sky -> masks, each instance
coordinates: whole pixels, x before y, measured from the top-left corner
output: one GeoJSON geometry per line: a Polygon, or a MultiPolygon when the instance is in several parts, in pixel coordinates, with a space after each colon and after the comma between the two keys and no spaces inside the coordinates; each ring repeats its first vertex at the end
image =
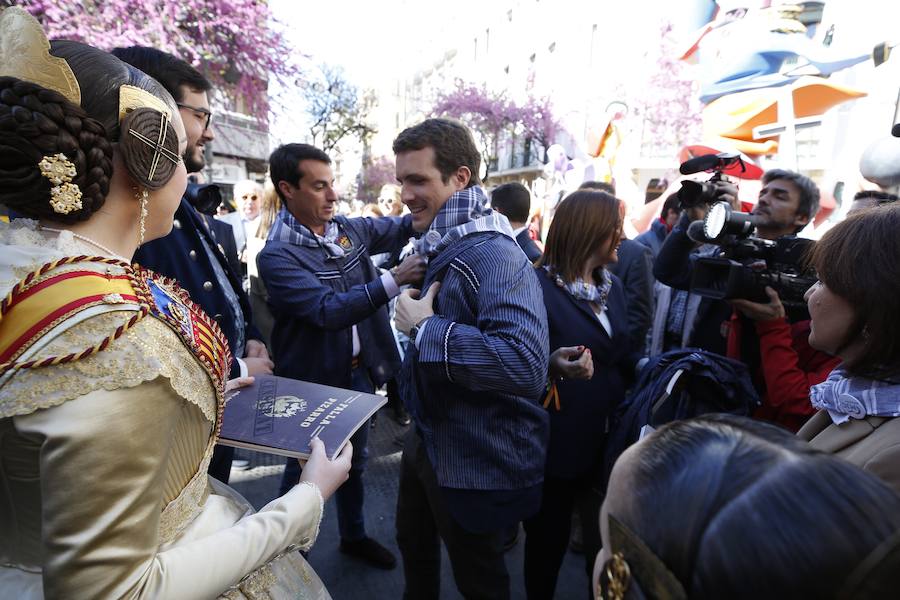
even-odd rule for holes
{"type": "MultiPolygon", "coordinates": [[[[508,8],[525,2],[550,0],[456,0],[451,4],[434,0],[335,0],[313,3],[290,0],[269,0],[273,17],[284,25],[287,39],[305,58],[301,60],[311,69],[322,63],[341,66],[348,80],[361,88],[378,88],[391,78],[427,68],[455,44],[460,35],[471,36],[481,23],[490,21],[508,8]]],[[[562,21],[578,19],[579,1],[586,11],[596,12],[598,1],[609,7],[610,21],[662,14],[668,5],[667,0],[639,0],[640,5],[615,0],[568,0],[565,14],[560,15],[562,21]]],[[[275,143],[301,139],[307,134],[301,98],[291,90],[283,91],[274,88],[270,91],[284,98],[288,110],[277,110],[272,130],[275,143]]],[[[627,28],[609,27],[605,33],[606,39],[627,43],[627,28]]]]}
{"type": "Polygon", "coordinates": [[[471,0],[454,0],[451,11],[447,11],[448,4],[427,0],[337,0],[313,3],[290,0],[270,0],[270,7],[275,18],[288,26],[288,38],[302,53],[309,54],[314,63],[326,62],[343,66],[349,78],[362,87],[375,87],[392,65],[405,71],[411,71],[433,60],[433,56],[421,49],[441,43],[450,33],[471,20],[484,3],[471,0]]]}

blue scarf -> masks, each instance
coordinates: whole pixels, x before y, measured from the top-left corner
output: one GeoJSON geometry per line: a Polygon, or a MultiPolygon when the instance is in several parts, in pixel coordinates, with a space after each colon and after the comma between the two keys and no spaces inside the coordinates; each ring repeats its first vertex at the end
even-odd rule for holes
{"type": "Polygon", "coordinates": [[[861,419],[867,416],[893,417],[900,416],[900,384],[873,380],[857,377],[849,377],[839,365],[831,373],[823,383],[810,387],[810,401],[815,408],[827,410],[834,423],[839,425],[851,419],[861,419]]]}
{"type": "Polygon", "coordinates": [[[487,197],[481,186],[475,186],[453,193],[437,214],[429,228],[415,243],[416,252],[431,257],[436,255],[456,241],[467,235],[478,232],[497,231],[515,240],[512,229],[506,217],[486,207],[487,197]]]}

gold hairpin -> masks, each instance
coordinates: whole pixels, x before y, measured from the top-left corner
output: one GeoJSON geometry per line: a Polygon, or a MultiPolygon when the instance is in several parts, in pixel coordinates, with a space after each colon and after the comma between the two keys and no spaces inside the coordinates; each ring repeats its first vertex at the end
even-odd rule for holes
{"type": "Polygon", "coordinates": [[[178,155],[164,147],[168,129],[168,117],[164,114],[160,114],[160,121],[158,137],[155,141],[135,130],[129,128],[128,133],[151,148],[154,152],[153,156],[147,177],[148,182],[153,181],[161,156],[167,159],[172,163],[177,165],[179,159],[178,155]]]}
{"type": "Polygon", "coordinates": [[[82,208],[82,194],[79,187],[71,182],[77,174],[75,165],[61,152],[50,156],[44,156],[38,165],[43,176],[53,184],[50,203],[55,213],[66,214],[82,208]]]}
{"type": "Polygon", "coordinates": [[[72,70],[65,59],[53,56],[49,53],[50,43],[38,21],[31,14],[19,7],[9,7],[0,11],[0,76],[8,76],[32,82],[60,93],[73,103],[80,106],[81,102],[81,93],[79,84],[72,70]]]}

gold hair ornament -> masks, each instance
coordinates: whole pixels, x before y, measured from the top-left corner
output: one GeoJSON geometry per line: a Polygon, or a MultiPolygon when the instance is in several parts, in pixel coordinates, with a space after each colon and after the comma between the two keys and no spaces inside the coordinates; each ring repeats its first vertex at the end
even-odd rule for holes
{"type": "Polygon", "coordinates": [[[58,92],[77,105],[81,105],[81,93],[79,84],[72,70],[65,59],[52,56],[49,51],[50,43],[38,21],[25,10],[19,7],[9,7],[0,11],[0,76],[9,76],[28,81],[58,92]]]}
{"type": "Polygon", "coordinates": [[[128,113],[138,108],[150,108],[158,111],[164,114],[167,119],[171,119],[172,113],[171,109],[160,99],[143,89],[128,84],[119,87],[119,123],[123,120],[128,113]]]}
{"type": "Polygon", "coordinates": [[[609,582],[607,597],[610,600],[623,600],[631,582],[631,572],[629,566],[621,552],[616,552],[607,562],[604,567],[605,573],[609,582]]]}
{"type": "MultiPolygon", "coordinates": [[[[82,95],[77,78],[65,59],[50,54],[50,43],[38,21],[24,9],[14,6],[0,10],[0,76],[9,76],[31,82],[60,93],[75,105],[81,106],[82,95]]],[[[148,107],[162,112],[171,118],[172,111],[163,101],[145,90],[129,85],[122,85],[119,90],[119,122],[134,108],[148,107]]]]}
{"type": "Polygon", "coordinates": [[[149,193],[147,189],[143,187],[133,186],[134,196],[140,203],[139,232],[139,236],[138,247],[142,246],[145,240],[145,235],[146,231],[145,222],[148,215],[148,210],[147,206],[149,201],[149,193]]]}
{"type": "Polygon", "coordinates": [[[77,174],[75,165],[62,153],[43,157],[38,165],[43,176],[52,183],[50,204],[55,213],[66,214],[82,208],[82,194],[78,186],[71,182],[77,174]]]}
{"type": "Polygon", "coordinates": [[[613,515],[608,513],[609,549],[611,556],[603,566],[598,584],[598,596],[605,600],[623,600],[629,588],[635,585],[639,586],[644,596],[658,600],[686,600],[688,596],[682,584],[668,568],[639,537],[613,515]]]}

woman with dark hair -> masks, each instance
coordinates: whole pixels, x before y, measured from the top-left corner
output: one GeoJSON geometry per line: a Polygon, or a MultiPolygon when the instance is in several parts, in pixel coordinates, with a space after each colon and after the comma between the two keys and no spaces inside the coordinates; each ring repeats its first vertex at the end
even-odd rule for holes
{"type": "Polygon", "coordinates": [[[545,404],[550,416],[550,435],[540,511],[525,523],[526,539],[524,564],[526,591],[530,599],[553,597],[559,570],[569,541],[572,509],[577,505],[581,518],[587,573],[590,574],[593,559],[600,546],[597,517],[602,495],[597,489],[608,417],[624,397],[627,373],[630,369],[628,328],[624,294],[620,281],[606,270],[606,265],[617,260],[616,250],[621,238],[621,224],[618,199],[605,192],[582,189],[566,197],[557,208],[549,230],[544,253],[536,265],[547,309],[551,348],[559,349],[551,356],[551,385],[545,404]]]}
{"type": "Polygon", "coordinates": [[[623,453],[613,469],[600,517],[603,545],[594,568],[596,598],[638,599],[879,598],[896,597],[900,576],[900,500],[883,482],[848,463],[813,449],[784,430],[764,422],[728,415],[711,415],[666,425],[623,453]]]}
{"type": "Polygon", "coordinates": [[[48,42],[35,19],[15,6],[0,12],[0,201],[16,218],[0,227],[0,470],[0,596],[12,598],[208,598],[217,597],[325,598],[327,593],[296,548],[308,549],[317,535],[324,500],[347,478],[350,450],[330,462],[319,442],[304,470],[305,483],[253,514],[252,507],[232,489],[206,477],[226,392],[243,382],[226,382],[231,352],[216,323],[193,304],[177,284],[129,262],[139,243],[168,234],[188,177],[181,158],[186,146],[185,131],[173,99],[152,79],[101,50],[73,42],[48,42]]]}
{"type": "Polygon", "coordinates": [[[835,454],[877,475],[900,494],[900,392],[900,315],[897,310],[900,285],[900,205],[887,205],[854,214],[828,231],[816,245],[811,259],[820,279],[806,294],[811,321],[809,342],[812,347],[839,356],[842,361],[824,382],[810,389],[812,405],[820,411],[797,433],[815,448],[835,454]]]}

